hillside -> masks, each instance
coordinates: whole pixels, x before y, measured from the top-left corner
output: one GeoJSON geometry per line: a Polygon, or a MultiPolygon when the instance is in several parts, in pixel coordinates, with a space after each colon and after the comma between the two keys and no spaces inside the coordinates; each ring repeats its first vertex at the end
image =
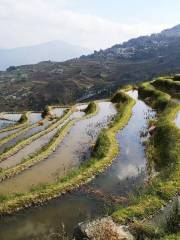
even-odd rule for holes
{"type": "Polygon", "coordinates": [[[9,69],[0,73],[0,99],[1,103],[0,110],[23,109],[33,109],[37,110],[41,109],[47,104],[65,104],[74,102],[87,97],[100,94],[108,95],[116,87],[129,83],[134,83],[151,79],[158,75],[172,74],[180,71],[180,25],[175,27],[150,36],[145,36],[130,40],[122,44],[116,45],[108,49],[94,52],[93,54],[64,62],[52,62],[48,61],[33,65],[27,65],[9,69]]]}
{"type": "Polygon", "coordinates": [[[91,52],[91,50],[77,46],[61,41],[52,41],[50,42],[49,42],[32,46],[10,49],[0,49],[0,57],[1,55],[0,64],[0,70],[4,70],[10,66],[16,66],[24,64],[35,64],[41,61],[45,61],[49,60],[56,61],[64,61],[72,58],[79,57],[83,54],[87,54],[91,52]]]}

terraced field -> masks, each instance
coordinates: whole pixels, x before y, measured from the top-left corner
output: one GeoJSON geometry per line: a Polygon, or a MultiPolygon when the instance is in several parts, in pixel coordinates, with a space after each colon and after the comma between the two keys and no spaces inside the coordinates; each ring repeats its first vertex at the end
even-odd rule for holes
{"type": "MultiPolygon", "coordinates": [[[[50,239],[53,235],[57,239],[72,239],[74,229],[80,222],[84,222],[103,217],[108,214],[115,223],[127,225],[128,233],[136,239],[164,239],[171,236],[178,236],[178,220],[171,204],[176,204],[180,190],[180,146],[179,113],[180,109],[177,85],[172,76],[167,82],[167,77],[156,79],[151,82],[144,83],[134,90],[130,87],[116,93],[111,100],[103,100],[88,104],[76,105],[72,107],[51,107],[51,115],[42,120],[41,113],[29,113],[27,122],[7,126],[0,134],[0,181],[0,212],[1,216],[0,225],[0,240],[50,239]],[[170,230],[168,219],[174,218],[173,226],[170,230]]],[[[75,235],[76,239],[82,239],[75,235]]]]}

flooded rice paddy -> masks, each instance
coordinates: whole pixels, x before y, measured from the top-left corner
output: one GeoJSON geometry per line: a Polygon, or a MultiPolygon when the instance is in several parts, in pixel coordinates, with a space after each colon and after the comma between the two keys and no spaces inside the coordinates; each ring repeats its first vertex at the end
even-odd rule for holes
{"type": "MultiPolygon", "coordinates": [[[[62,231],[61,226],[63,222],[69,237],[72,237],[73,230],[77,225],[80,222],[104,215],[109,212],[109,203],[101,196],[106,195],[116,195],[128,197],[129,193],[134,192],[145,180],[147,176],[146,169],[146,160],[144,152],[144,148],[142,143],[141,132],[147,128],[148,119],[154,117],[155,114],[145,103],[138,99],[137,91],[128,93],[137,101],[133,109],[133,113],[129,122],[125,128],[117,133],[117,139],[120,146],[120,152],[109,169],[84,187],[76,191],[67,194],[55,200],[50,201],[47,205],[32,209],[26,210],[11,217],[3,218],[0,225],[0,240],[30,240],[50,239],[57,233],[61,235],[62,231]],[[100,196],[94,193],[100,191],[100,196]]],[[[95,115],[94,120],[90,119],[80,120],[71,130],[64,140],[62,145],[50,156],[49,160],[45,161],[34,168],[38,170],[43,169],[44,175],[49,175],[50,162],[59,171],[55,174],[63,173],[63,166],[66,168],[71,162],[76,165],[88,157],[89,147],[97,136],[99,127],[97,127],[98,115],[95,115]],[[61,162],[59,156],[63,157],[61,162]]],[[[98,124],[101,126],[107,125],[107,114],[105,115],[106,120],[98,124]]],[[[106,112],[103,107],[100,115],[106,112]]],[[[8,189],[12,183],[6,186],[8,189]]],[[[20,178],[23,183],[24,178],[20,178]]],[[[20,179],[17,184],[21,184],[20,179]]],[[[14,182],[17,180],[14,177],[14,182]]],[[[31,173],[33,174],[34,169],[31,173]]]]}
{"type": "Polygon", "coordinates": [[[18,122],[20,119],[22,114],[18,113],[4,113],[3,116],[3,118],[8,120],[11,121],[18,122]]]}
{"type": "MultiPolygon", "coordinates": [[[[90,149],[95,142],[97,138],[98,134],[102,128],[107,127],[107,125],[110,121],[112,117],[116,114],[116,110],[113,104],[109,102],[98,102],[99,110],[97,114],[89,118],[82,119],[76,122],[71,128],[67,136],[66,135],[59,147],[44,161],[34,166],[20,174],[12,178],[7,180],[0,185],[0,193],[6,194],[9,193],[28,191],[33,187],[45,183],[50,183],[55,182],[58,178],[63,176],[67,174],[69,170],[79,166],[80,163],[89,157],[90,153],[90,149]]],[[[74,112],[70,118],[78,117],[83,116],[84,112],[74,112]]]]}
{"type": "Polygon", "coordinates": [[[0,130],[1,130],[7,127],[11,126],[15,124],[13,121],[9,121],[0,119],[0,130]]]}
{"type": "Polygon", "coordinates": [[[51,111],[53,115],[55,115],[57,117],[62,117],[63,114],[66,109],[67,108],[53,108],[51,111]]]}
{"type": "MultiPolygon", "coordinates": [[[[41,131],[45,129],[51,122],[52,121],[45,120],[43,124],[44,125],[39,125],[26,130],[25,132],[21,134],[9,141],[5,143],[0,146],[0,153],[1,153],[6,150],[6,149],[11,147],[13,146],[20,141],[29,137],[36,133],[41,131]]],[[[11,134],[15,132],[21,131],[21,129],[16,129],[11,132],[11,134]]]]}
{"type": "MultiPolygon", "coordinates": [[[[50,141],[60,128],[64,126],[69,120],[77,118],[84,116],[84,112],[80,112],[76,111],[78,112],[73,112],[67,119],[52,130],[50,132],[43,135],[26,146],[15,154],[9,157],[4,161],[0,163],[0,168],[4,169],[12,167],[22,162],[26,157],[31,155],[32,154],[37,152],[38,151],[50,141]]],[[[56,125],[56,121],[54,124],[56,125]]]]}
{"type": "Polygon", "coordinates": [[[29,119],[29,123],[30,125],[40,121],[42,120],[42,116],[41,113],[35,113],[31,112],[28,117],[29,119]]]}

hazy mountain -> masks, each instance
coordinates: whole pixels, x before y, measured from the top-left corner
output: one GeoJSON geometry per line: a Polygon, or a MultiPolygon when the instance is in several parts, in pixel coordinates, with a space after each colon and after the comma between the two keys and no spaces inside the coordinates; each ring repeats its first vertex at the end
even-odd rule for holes
{"type": "Polygon", "coordinates": [[[10,68],[6,71],[0,73],[0,110],[25,109],[34,109],[38,110],[48,104],[54,104],[63,103],[68,104],[90,96],[94,96],[112,93],[113,90],[123,84],[136,83],[141,81],[150,80],[154,77],[166,74],[180,73],[180,24],[178,26],[165,30],[158,34],[153,34],[150,36],[142,36],[114,46],[106,50],[96,51],[92,54],[63,62],[57,62],[47,61],[32,65],[26,65],[18,67],[10,68]]]}
{"type": "Polygon", "coordinates": [[[157,34],[153,34],[149,36],[142,36],[137,38],[131,39],[128,41],[121,44],[114,45],[114,46],[105,50],[96,51],[92,54],[82,58],[101,59],[114,59],[118,60],[122,62],[130,61],[134,61],[136,62],[141,60],[143,61],[147,59],[148,60],[155,58],[159,58],[159,59],[170,55],[170,53],[177,54],[179,57],[180,35],[180,25],[178,25],[170,29],[167,29],[157,34]]]}
{"type": "Polygon", "coordinates": [[[11,66],[15,66],[29,64],[33,64],[37,63],[41,61],[45,61],[49,60],[54,61],[64,61],[73,58],[79,57],[84,54],[88,54],[92,51],[91,50],[77,46],[73,45],[60,41],[51,41],[53,42],[49,42],[37,45],[18,48],[10,49],[0,49],[0,70],[4,70],[8,67],[11,66]]]}

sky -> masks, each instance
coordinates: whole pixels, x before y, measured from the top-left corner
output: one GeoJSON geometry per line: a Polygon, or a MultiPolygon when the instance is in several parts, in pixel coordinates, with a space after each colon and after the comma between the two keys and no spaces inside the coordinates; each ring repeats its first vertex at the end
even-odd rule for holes
{"type": "Polygon", "coordinates": [[[158,32],[164,29],[172,27],[180,23],[180,0],[0,0],[0,48],[10,48],[33,45],[54,40],[61,40],[76,45],[96,50],[106,48],[118,43],[125,41],[131,38],[158,32]]]}

